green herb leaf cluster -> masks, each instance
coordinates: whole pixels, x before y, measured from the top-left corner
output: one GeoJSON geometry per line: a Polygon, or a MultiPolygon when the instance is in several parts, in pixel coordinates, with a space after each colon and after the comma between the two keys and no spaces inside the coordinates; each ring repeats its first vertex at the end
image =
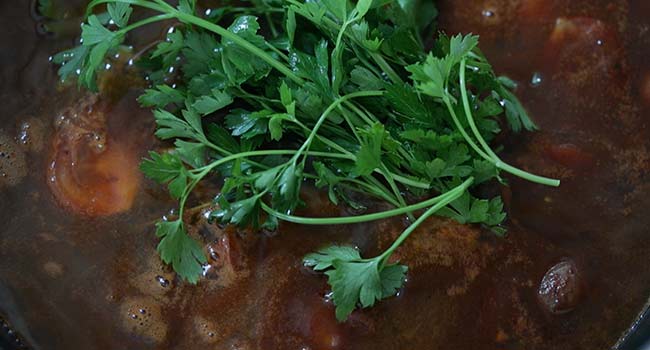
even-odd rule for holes
{"type": "Polygon", "coordinates": [[[195,284],[206,261],[197,242],[188,236],[183,223],[186,204],[197,184],[215,173],[224,178],[224,184],[214,203],[219,206],[209,216],[220,223],[273,229],[282,221],[315,225],[353,223],[406,214],[414,222],[390,248],[375,258],[363,259],[358,251],[344,246],[332,246],[305,257],[305,263],[327,274],[339,320],[344,320],[358,306],[366,307],[395,294],[402,285],[407,267],[386,262],[397,247],[431,214],[444,215],[463,223],[480,224],[500,234],[505,216],[500,198],[481,199],[472,195],[475,185],[500,179],[503,171],[546,185],[559,185],[557,181],[530,174],[504,163],[489,145],[505,124],[515,131],[536,129],[512,91],[512,81],[497,77],[477,47],[478,36],[439,36],[431,52],[425,52],[425,39],[433,32],[436,12],[430,1],[364,0],[259,0],[246,7],[225,7],[199,13],[195,1],[183,0],[175,7],[162,0],[94,0],[88,7],[89,14],[101,4],[108,4],[108,25],[91,13],[83,27],[81,46],[55,56],[62,78],[77,75],[81,84],[95,90],[95,77],[107,54],[118,47],[129,31],[151,23],[172,19],[179,22],[141,63],[153,85],[139,99],[142,105],[153,108],[159,138],[173,142],[174,151],[150,154],[140,167],[148,177],[168,187],[171,196],[179,201],[178,220],[158,223],[159,251],[164,261],[171,264],[181,277],[195,284]],[[301,198],[301,187],[308,182],[326,190],[332,203],[358,207],[350,194],[355,192],[390,203],[395,209],[343,218],[307,218],[294,215],[297,208],[308,206],[301,198]],[[130,24],[132,6],[143,7],[159,13],[130,24]],[[408,202],[409,195],[432,197],[417,203],[408,202]]]}

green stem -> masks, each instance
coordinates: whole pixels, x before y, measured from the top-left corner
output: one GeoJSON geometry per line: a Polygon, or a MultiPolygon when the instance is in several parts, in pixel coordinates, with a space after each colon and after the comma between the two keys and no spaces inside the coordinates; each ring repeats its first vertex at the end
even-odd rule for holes
{"type": "Polygon", "coordinates": [[[353,103],[349,101],[345,103],[345,106],[349,108],[355,113],[361,117],[368,125],[372,125],[377,122],[376,118],[373,119],[353,103]]]}
{"type": "Polygon", "coordinates": [[[395,180],[396,181],[405,185],[426,190],[431,189],[431,187],[429,184],[411,179],[401,175],[390,172],[391,175],[395,180]]]}
{"type": "MultiPolygon", "coordinates": [[[[413,230],[423,221],[437,210],[443,207],[457,198],[472,184],[473,179],[469,178],[464,183],[444,194],[415,204],[400,208],[369,214],[348,217],[326,218],[313,218],[290,215],[278,212],[263,202],[260,204],[263,210],[281,220],[298,224],[313,225],[327,225],[350,224],[374,221],[400,215],[419,210],[435,205],[438,208],[425,217],[426,214],[432,210],[430,209],[422,215],[408,228],[413,230]]],[[[398,238],[399,244],[407,237],[401,237],[405,234],[407,235],[411,233],[406,231],[398,238]]]]}
{"type": "Polygon", "coordinates": [[[352,49],[356,56],[365,67],[374,73],[376,77],[380,78],[382,77],[382,73],[381,72],[375,65],[371,64],[369,60],[365,57],[365,52],[359,50],[356,46],[352,46],[352,49]]]}
{"type": "Polygon", "coordinates": [[[368,183],[354,179],[342,178],[341,181],[341,186],[357,192],[363,195],[364,194],[368,194],[373,195],[377,198],[381,199],[385,201],[396,208],[400,207],[399,203],[386,192],[382,191],[382,189],[374,186],[368,183]],[[361,188],[356,188],[345,183],[348,182],[355,184],[361,188]],[[362,189],[366,191],[365,193],[362,189]]]}
{"type": "Polygon", "coordinates": [[[132,30],[133,30],[142,26],[157,22],[174,18],[175,17],[171,14],[160,14],[162,15],[153,16],[137,22],[131,24],[123,28],[116,32],[117,33],[121,34],[125,34],[132,30]]]}
{"type": "Polygon", "coordinates": [[[465,74],[466,66],[466,60],[462,59],[460,65],[460,71],[459,76],[461,96],[462,102],[466,116],[467,121],[474,135],[483,149],[487,154],[487,155],[496,160],[498,157],[492,150],[482,136],[475,123],[470,106],[466,84],[465,74]]]}
{"type": "Polygon", "coordinates": [[[296,155],[297,156],[304,151],[309,149],[310,146],[317,134],[320,128],[327,118],[330,113],[344,102],[351,99],[361,97],[377,96],[381,96],[385,93],[382,91],[360,91],[358,92],[354,92],[338,98],[333,102],[328,107],[321,115],[321,116],[311,131],[307,139],[298,151],[296,155]]]}
{"type": "Polygon", "coordinates": [[[468,123],[474,135],[489,157],[496,167],[517,176],[532,182],[555,187],[560,186],[560,181],[556,179],[553,179],[536,175],[514,167],[502,161],[495,152],[493,152],[482,136],[475,123],[470,106],[465,77],[466,60],[462,59],[460,65],[459,78],[460,82],[461,98],[468,123]]]}
{"type": "MultiPolygon", "coordinates": [[[[396,181],[405,185],[422,189],[431,189],[431,186],[427,183],[414,180],[401,175],[390,172],[390,173],[396,181]]],[[[322,142],[326,145],[342,153],[346,158],[356,162],[356,156],[352,153],[326,137],[319,135],[317,135],[318,140],[322,142]]],[[[298,125],[305,131],[312,131],[308,127],[298,121],[293,121],[298,125]]],[[[379,173],[379,170],[374,171],[379,173]]]]}
{"type": "Polygon", "coordinates": [[[370,55],[373,59],[378,65],[387,75],[392,82],[400,85],[404,85],[404,81],[401,78],[385,60],[381,54],[375,52],[370,55]]]}
{"type": "MultiPolygon", "coordinates": [[[[382,184],[378,179],[373,176],[369,175],[363,177],[364,180],[380,190],[381,191],[387,195],[391,195],[391,191],[382,184]]],[[[397,198],[393,198],[393,202],[398,203],[398,202],[397,198]]],[[[395,206],[399,207],[399,204],[395,206]]]]}
{"type": "MultiPolygon", "coordinates": [[[[347,154],[353,156],[356,161],[356,157],[349,151],[336,143],[325,137],[320,135],[317,135],[318,140],[322,142],[328,146],[342,153],[347,154]]],[[[310,133],[312,129],[311,129],[304,124],[297,120],[294,121],[295,125],[296,124],[305,131],[309,133],[310,133]]]]}
{"type": "MultiPolygon", "coordinates": [[[[357,131],[357,126],[352,119],[353,115],[351,116],[349,112],[340,106],[339,106],[338,110],[342,115],[344,119],[348,125],[358,143],[361,143],[361,139],[357,131]]],[[[355,121],[359,121],[359,119],[355,117],[355,121]]]]}
{"type": "Polygon", "coordinates": [[[335,43],[335,46],[332,52],[331,58],[332,62],[331,66],[332,74],[331,73],[332,81],[332,88],[334,95],[339,95],[340,88],[341,82],[338,78],[336,72],[336,67],[342,67],[342,55],[344,47],[342,45],[342,39],[344,34],[348,26],[357,19],[353,18],[353,19],[345,21],[340,30],[335,43]]]}
{"type": "Polygon", "coordinates": [[[274,52],[281,58],[286,62],[289,62],[289,57],[280,50],[271,44],[267,42],[266,45],[266,46],[274,52]]]}
{"type": "MultiPolygon", "coordinates": [[[[243,158],[278,155],[296,155],[296,150],[260,150],[258,151],[243,152],[229,155],[205,166],[191,170],[192,173],[201,173],[207,170],[211,171],[216,167],[231,161],[243,158]]],[[[326,152],[308,151],[305,155],[317,157],[352,160],[351,156],[336,153],[326,152]]]]}
{"type": "MultiPolygon", "coordinates": [[[[380,167],[379,172],[387,181],[395,197],[398,201],[401,207],[406,207],[407,205],[405,200],[399,188],[396,184],[394,179],[392,175],[385,165],[382,163],[380,167]]],[[[409,211],[407,214],[410,220],[414,220],[414,215],[409,211]]]]}
{"type": "Polygon", "coordinates": [[[158,4],[164,8],[165,8],[169,9],[174,10],[175,8],[164,0],[153,0],[154,2],[158,4]]]}
{"type": "Polygon", "coordinates": [[[464,138],[475,152],[485,159],[493,163],[494,163],[493,159],[482,150],[473,140],[468,134],[460,122],[455,111],[454,112],[453,106],[448,96],[446,94],[443,98],[444,105],[445,103],[451,116],[457,128],[464,138]]]}
{"type": "MultiPolygon", "coordinates": [[[[397,182],[410,186],[423,189],[431,189],[431,186],[427,183],[414,180],[401,175],[390,172],[390,173],[397,182]]],[[[326,137],[319,135],[317,135],[318,140],[322,142],[326,145],[340,152],[346,156],[346,158],[351,160],[356,161],[356,156],[352,153],[326,137]]],[[[296,124],[300,126],[303,130],[308,131],[312,131],[308,127],[298,121],[295,121],[296,124]]],[[[379,170],[374,171],[379,173],[379,170]]]]}
{"type": "Polygon", "coordinates": [[[560,180],[541,176],[533,174],[505,163],[499,159],[495,163],[496,167],[505,171],[511,174],[529,181],[540,184],[553,187],[557,187],[561,184],[560,180]]]}

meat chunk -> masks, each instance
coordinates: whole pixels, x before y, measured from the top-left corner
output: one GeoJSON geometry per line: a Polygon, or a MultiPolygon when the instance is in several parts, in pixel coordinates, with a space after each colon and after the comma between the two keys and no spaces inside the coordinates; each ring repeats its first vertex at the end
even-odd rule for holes
{"type": "MultiPolygon", "coordinates": [[[[454,271],[451,275],[460,277],[448,281],[447,294],[451,296],[465,294],[471,285],[483,271],[486,267],[494,252],[494,248],[490,245],[479,240],[481,234],[480,228],[469,225],[463,225],[452,220],[440,218],[431,218],[407,239],[396,251],[391,260],[399,262],[408,266],[410,271],[414,275],[419,271],[429,272],[434,271],[454,271]]],[[[381,247],[386,247],[396,239],[403,229],[399,226],[388,227],[382,224],[379,228],[380,234],[381,247]]]]}
{"type": "Polygon", "coordinates": [[[140,176],[138,168],[138,155],[132,144],[132,141],[121,135],[109,132],[108,124],[107,107],[101,105],[96,96],[85,99],[78,105],[63,112],[57,121],[48,175],[48,184],[59,203],[77,212],[92,216],[103,216],[123,212],[131,208],[140,182],[140,176]]]}
{"type": "Polygon", "coordinates": [[[543,277],[537,291],[537,297],[544,310],[554,315],[563,314],[572,311],[578,304],[582,296],[584,287],[579,271],[575,263],[571,260],[565,259],[550,268],[543,277]]]}

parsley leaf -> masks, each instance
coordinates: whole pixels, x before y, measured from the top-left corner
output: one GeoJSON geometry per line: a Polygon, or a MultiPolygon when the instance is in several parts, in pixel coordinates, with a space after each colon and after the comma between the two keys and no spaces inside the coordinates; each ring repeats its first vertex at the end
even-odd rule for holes
{"type": "Polygon", "coordinates": [[[179,157],[171,153],[164,153],[160,154],[155,152],[149,152],[150,159],[146,159],[141,163],[140,168],[147,177],[161,183],[166,183],[180,175],[183,165],[179,157]]]}
{"type": "Polygon", "coordinates": [[[145,90],[145,93],[138,98],[138,100],[143,107],[155,107],[160,109],[172,104],[181,106],[184,102],[186,97],[179,89],[175,89],[167,85],[159,85],[154,88],[145,90]]]}
{"type": "Polygon", "coordinates": [[[183,278],[192,284],[196,284],[202,272],[202,265],[208,262],[199,244],[193,239],[187,235],[183,222],[179,220],[169,222],[165,221],[161,221],[156,224],[156,234],[161,240],[157,249],[161,255],[161,259],[167,264],[171,264],[175,271],[183,278]]]}
{"type": "Polygon", "coordinates": [[[107,10],[109,15],[111,19],[115,24],[117,26],[121,28],[125,27],[128,23],[130,17],[133,11],[132,7],[126,3],[109,3],[107,6],[107,10]]]}
{"type": "Polygon", "coordinates": [[[64,81],[68,79],[72,74],[79,75],[86,61],[90,51],[88,46],[79,46],[72,49],[58,53],[52,59],[53,63],[61,65],[58,71],[60,78],[64,81]]]}
{"type": "Polygon", "coordinates": [[[355,173],[361,176],[366,176],[370,174],[382,164],[382,145],[385,134],[384,126],[380,123],[376,123],[369,128],[361,131],[361,146],[356,156],[357,160],[356,164],[355,173]]]}
{"type": "Polygon", "coordinates": [[[194,109],[198,112],[203,115],[208,115],[229,105],[234,101],[231,95],[223,91],[217,89],[213,89],[211,95],[205,95],[199,98],[193,105],[194,109]]]}

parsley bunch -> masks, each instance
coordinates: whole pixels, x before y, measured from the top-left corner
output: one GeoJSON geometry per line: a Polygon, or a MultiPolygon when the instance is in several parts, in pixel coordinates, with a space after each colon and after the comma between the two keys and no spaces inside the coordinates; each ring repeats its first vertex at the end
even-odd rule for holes
{"type": "Polygon", "coordinates": [[[365,259],[352,247],[332,246],[305,257],[305,264],[327,272],[338,319],[343,321],[359,305],[366,307],[395,294],[403,284],[407,267],[386,262],[398,246],[431,214],[448,216],[462,223],[480,224],[501,235],[505,215],[501,198],[480,199],[472,195],[472,187],[493,180],[504,181],[499,176],[501,170],[541,184],[557,186],[560,182],[527,173],[503,162],[488,145],[501,130],[502,118],[513,131],[536,129],[512,91],[514,83],[496,75],[477,47],[478,38],[473,35],[448,37],[440,34],[429,53],[424,50],[437,11],[430,1],[349,0],[251,0],[248,7],[225,6],[198,14],[195,0],[182,0],[175,7],[162,0],[93,0],[88,7],[88,20],[82,27],[82,45],[55,56],[62,79],[77,74],[80,84],[96,90],[95,79],[107,55],[120,47],[129,31],[154,22],[174,20],[179,24],[139,63],[153,85],[140,98],[141,105],[153,108],[159,138],[175,142],[173,152],[153,153],[140,166],[148,177],[168,187],[170,195],[179,201],[178,219],[157,223],[160,256],[184,279],[196,284],[206,260],[199,243],[187,235],[183,217],[192,190],[210,175],[219,174],[225,181],[214,202],[219,207],[210,214],[212,221],[243,226],[276,228],[279,220],[309,225],[356,223],[407,214],[413,222],[387,251],[374,258],[365,259]],[[391,203],[393,210],[338,218],[312,218],[296,216],[294,210],[309,205],[301,200],[301,185],[311,183],[326,190],[332,203],[361,207],[349,194],[356,192],[391,203]],[[158,13],[137,21],[129,21],[134,5],[158,13]],[[417,203],[408,203],[406,194],[434,197],[417,203]],[[108,14],[91,14],[104,3],[108,14]]]}

